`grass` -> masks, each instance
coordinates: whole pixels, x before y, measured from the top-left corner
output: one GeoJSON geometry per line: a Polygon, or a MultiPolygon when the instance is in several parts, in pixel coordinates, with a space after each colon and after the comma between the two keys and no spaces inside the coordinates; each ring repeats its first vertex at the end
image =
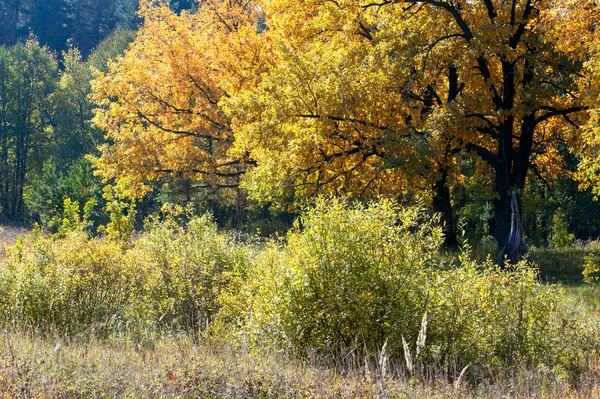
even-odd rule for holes
{"type": "Polygon", "coordinates": [[[593,378],[582,380],[576,388],[549,370],[515,370],[513,375],[498,376],[496,380],[474,387],[447,378],[411,379],[405,376],[398,365],[387,366],[390,370],[383,377],[381,367],[374,361],[349,369],[319,367],[319,362],[301,362],[283,353],[265,350],[256,352],[209,340],[195,342],[185,339],[168,339],[157,341],[153,348],[143,348],[124,342],[110,341],[65,342],[58,339],[41,339],[38,335],[6,329],[0,335],[0,397],[7,398],[241,398],[475,398],[589,398],[600,397],[600,389],[593,378]]]}
{"type": "Polygon", "coordinates": [[[539,267],[541,280],[552,283],[560,283],[566,285],[579,285],[583,284],[583,278],[582,274],[584,261],[584,257],[591,252],[596,252],[599,250],[597,242],[585,244],[581,243],[571,247],[559,249],[543,248],[532,248],[530,255],[530,259],[539,267]]]}
{"type": "Polygon", "coordinates": [[[13,225],[0,225],[0,249],[4,252],[4,246],[14,244],[17,238],[25,235],[29,230],[25,227],[13,225]]]}
{"type": "MultiPolygon", "coordinates": [[[[561,369],[517,364],[503,374],[496,373],[472,386],[467,374],[462,378],[460,369],[449,375],[430,367],[426,375],[417,369],[416,376],[409,375],[404,364],[391,362],[384,352],[367,359],[352,354],[338,362],[313,356],[300,359],[287,352],[277,351],[269,347],[247,347],[226,336],[212,336],[194,339],[183,336],[164,336],[141,344],[125,330],[104,340],[94,333],[72,336],[7,327],[0,331],[0,398],[291,398],[534,398],[600,398],[600,361],[596,358],[585,365],[585,371],[576,377],[561,369]]],[[[581,273],[584,255],[600,249],[598,243],[587,243],[564,249],[532,249],[531,258],[539,267],[542,281],[561,284],[566,294],[563,298],[565,308],[580,315],[586,320],[600,320],[599,289],[583,284],[581,273]]],[[[3,243],[13,243],[24,230],[6,228],[0,237],[3,243]]]]}
{"type": "MultiPolygon", "coordinates": [[[[600,254],[600,241],[577,241],[571,246],[563,248],[531,247],[528,256],[529,260],[539,268],[540,278],[543,282],[554,284],[559,284],[569,286],[579,286],[584,284],[582,273],[584,262],[584,257],[591,253],[596,253],[600,254]]],[[[493,260],[497,250],[495,244],[477,244],[472,249],[472,256],[481,263],[489,257],[493,260]]]]}

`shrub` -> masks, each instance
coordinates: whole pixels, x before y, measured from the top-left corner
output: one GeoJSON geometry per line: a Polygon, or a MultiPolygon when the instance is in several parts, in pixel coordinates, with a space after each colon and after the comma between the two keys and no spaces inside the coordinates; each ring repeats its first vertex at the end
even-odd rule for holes
{"type": "Polygon", "coordinates": [[[428,330],[428,344],[424,349],[430,359],[463,366],[470,364],[473,370],[494,368],[503,366],[552,361],[552,345],[553,339],[552,320],[557,308],[557,291],[537,283],[537,272],[523,262],[510,271],[501,270],[494,264],[489,263],[479,266],[467,258],[463,258],[461,267],[433,272],[429,282],[430,298],[429,312],[431,319],[428,330]]]}
{"type": "Polygon", "coordinates": [[[574,234],[568,232],[568,227],[565,214],[562,209],[558,209],[555,213],[552,220],[552,228],[549,239],[549,246],[552,248],[557,249],[569,247],[573,246],[574,238],[575,238],[574,234]]]}
{"type": "Polygon", "coordinates": [[[273,242],[257,256],[244,281],[235,313],[246,311],[245,330],[254,340],[271,339],[287,342],[298,350],[321,349],[350,350],[356,346],[382,344],[392,330],[419,331],[420,315],[425,310],[422,298],[424,293],[421,289],[422,271],[430,267],[441,241],[441,229],[423,221],[424,214],[416,208],[402,209],[392,202],[385,201],[367,208],[360,205],[350,206],[338,200],[327,201],[321,200],[316,207],[307,210],[287,237],[287,243],[273,242]]]}
{"type": "Polygon", "coordinates": [[[226,313],[243,313],[241,335],[252,342],[269,341],[302,353],[313,351],[342,355],[351,351],[374,353],[387,342],[388,353],[400,360],[405,356],[404,339],[415,363],[451,367],[478,366],[487,371],[519,361],[542,362],[551,358],[552,320],[557,304],[557,292],[536,282],[536,271],[523,264],[510,271],[502,271],[490,263],[478,266],[465,255],[457,268],[435,262],[443,236],[433,220],[418,208],[401,208],[393,202],[385,201],[367,206],[348,204],[338,200],[320,200],[315,207],[306,211],[284,242],[273,242],[256,259],[245,275],[238,294],[227,298],[226,313]],[[423,335],[417,356],[417,338],[422,330],[423,335]],[[420,329],[425,314],[427,330],[420,329]]]}
{"type": "Polygon", "coordinates": [[[286,264],[295,272],[294,281],[289,290],[289,316],[284,321],[284,328],[295,347],[339,349],[343,351],[353,349],[356,344],[373,349],[391,335],[416,335],[425,306],[426,289],[424,272],[431,268],[441,241],[441,231],[425,220],[422,212],[416,208],[399,209],[393,202],[384,202],[365,208],[361,206],[348,206],[338,201],[319,203],[316,207],[305,212],[302,221],[304,229],[295,229],[289,236],[284,253],[286,264]]]}
{"type": "Polygon", "coordinates": [[[590,252],[589,254],[584,257],[584,261],[582,274],[585,282],[592,285],[596,286],[600,280],[600,266],[599,257],[597,253],[590,252]]]}
{"type": "Polygon", "coordinates": [[[335,200],[319,200],[315,207],[307,209],[285,239],[273,240],[262,247],[241,243],[231,235],[219,232],[211,216],[190,217],[174,207],[161,218],[149,219],[145,231],[132,238],[88,238],[80,223],[58,235],[45,235],[38,229],[7,248],[0,265],[0,317],[18,327],[33,327],[44,332],[72,335],[92,331],[104,336],[125,333],[135,338],[152,338],[154,333],[195,333],[213,325],[212,332],[229,334],[235,332],[250,345],[274,345],[302,354],[371,356],[384,348],[397,362],[405,359],[410,373],[438,368],[455,374],[468,365],[470,374],[489,374],[516,364],[572,368],[582,364],[582,357],[598,351],[598,333],[594,323],[568,313],[557,290],[538,284],[536,270],[523,263],[504,271],[489,263],[477,264],[464,252],[457,261],[445,263],[438,253],[443,237],[435,219],[428,216],[419,208],[402,208],[390,200],[363,206],[335,200]]]}
{"type": "Polygon", "coordinates": [[[147,231],[138,238],[129,252],[130,262],[151,275],[142,295],[145,301],[137,306],[150,313],[163,324],[179,330],[196,331],[206,328],[219,308],[218,299],[221,291],[228,286],[233,275],[246,261],[246,247],[229,235],[218,233],[215,222],[208,214],[190,219],[185,228],[177,224],[174,218],[170,218],[165,221],[151,220],[147,225],[147,231]]]}
{"type": "Polygon", "coordinates": [[[13,325],[35,328],[45,332],[57,332],[70,335],[92,329],[99,330],[105,335],[126,331],[130,333],[165,330],[193,332],[204,329],[218,308],[217,299],[221,290],[228,284],[237,266],[245,262],[245,246],[236,244],[231,236],[219,233],[210,216],[199,216],[191,219],[185,227],[179,226],[172,218],[162,222],[155,220],[148,224],[147,230],[131,241],[102,238],[89,238],[81,227],[66,231],[60,235],[46,235],[37,230],[7,248],[7,253],[0,266],[0,317],[13,325]]]}
{"type": "Polygon", "coordinates": [[[124,320],[132,287],[137,282],[134,275],[138,272],[124,261],[124,254],[118,243],[97,239],[90,239],[80,229],[66,233],[62,238],[43,235],[40,231],[35,231],[8,248],[6,257],[2,263],[0,279],[8,288],[3,300],[3,317],[13,324],[47,330],[58,330],[64,333],[80,332],[82,328],[111,328],[124,320]]]}

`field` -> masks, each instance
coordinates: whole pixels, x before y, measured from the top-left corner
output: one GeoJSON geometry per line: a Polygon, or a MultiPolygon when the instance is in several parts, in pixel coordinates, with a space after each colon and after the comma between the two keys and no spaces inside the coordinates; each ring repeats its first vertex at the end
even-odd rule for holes
{"type": "Polygon", "coordinates": [[[440,256],[441,232],[414,209],[399,209],[389,202],[361,209],[333,201],[303,216],[303,229],[296,228],[278,242],[253,241],[218,230],[209,216],[195,217],[182,226],[177,218],[156,220],[132,238],[91,238],[79,228],[57,235],[6,228],[2,240],[5,248],[0,277],[0,313],[5,323],[0,335],[0,393],[2,398],[93,398],[97,397],[170,398],[582,398],[600,397],[600,360],[598,345],[599,300],[596,287],[582,283],[583,259],[599,247],[593,242],[562,249],[533,249],[531,255],[540,272],[527,265],[504,271],[476,258],[486,250],[478,247],[467,253],[440,256]],[[399,294],[390,294],[390,287],[408,287],[399,294]],[[328,280],[345,289],[334,292],[335,286],[322,286],[328,280]],[[410,306],[425,310],[426,314],[410,312],[410,306]],[[451,267],[440,260],[454,258],[451,267]],[[402,223],[392,216],[401,212],[402,223]]]}
{"type": "Polygon", "coordinates": [[[551,373],[517,370],[514,374],[501,376],[475,387],[464,381],[449,380],[442,377],[419,380],[408,378],[401,367],[391,364],[383,377],[381,367],[375,362],[344,370],[292,359],[284,354],[262,350],[258,353],[209,341],[195,342],[188,340],[167,339],[159,341],[151,348],[136,348],[127,343],[96,341],[67,343],[59,339],[41,339],[26,333],[4,330],[0,347],[0,386],[5,398],[89,398],[99,397],[162,398],[413,398],[600,398],[596,375],[583,380],[575,387],[551,373]]]}

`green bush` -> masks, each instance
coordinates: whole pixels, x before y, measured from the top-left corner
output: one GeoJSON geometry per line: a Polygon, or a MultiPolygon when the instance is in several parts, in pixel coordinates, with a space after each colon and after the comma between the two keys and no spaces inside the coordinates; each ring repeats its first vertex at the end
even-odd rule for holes
{"type": "Polygon", "coordinates": [[[240,314],[241,336],[251,343],[264,341],[292,348],[299,353],[315,351],[340,355],[353,351],[374,353],[386,343],[388,352],[397,359],[404,359],[406,350],[415,364],[443,365],[456,367],[469,365],[487,370],[521,361],[532,362],[552,361],[552,322],[557,306],[557,291],[536,283],[536,271],[523,264],[510,271],[504,271],[489,263],[479,266],[463,255],[458,268],[436,263],[443,235],[433,219],[417,208],[401,208],[393,202],[385,201],[365,206],[334,201],[319,201],[315,208],[307,210],[285,241],[272,243],[255,260],[244,276],[238,293],[226,298],[225,315],[240,314]],[[428,328],[421,330],[424,314],[428,328]],[[421,331],[421,343],[417,344],[421,331]]]}
{"type": "Polygon", "coordinates": [[[123,332],[171,330],[192,332],[204,329],[218,309],[217,299],[221,290],[227,285],[236,268],[245,262],[245,246],[239,245],[228,235],[219,233],[210,216],[193,217],[185,227],[179,226],[172,218],[161,222],[154,220],[148,224],[147,230],[131,241],[122,241],[104,238],[89,238],[80,227],[60,235],[46,235],[39,231],[35,231],[8,248],[0,266],[0,317],[15,326],[32,327],[43,331],[71,334],[100,329],[104,335],[123,332]]]}
{"type": "Polygon", "coordinates": [[[424,349],[431,359],[457,362],[462,366],[469,364],[475,369],[480,365],[482,369],[513,365],[552,361],[553,324],[552,320],[557,308],[558,291],[542,286],[537,281],[537,272],[525,263],[516,266],[514,270],[507,272],[490,263],[479,266],[467,259],[463,259],[461,267],[432,272],[432,280],[428,282],[430,293],[429,313],[431,318],[428,331],[428,344],[424,349]]]}
{"type": "Polygon", "coordinates": [[[54,161],[50,159],[44,163],[41,174],[35,176],[25,195],[25,202],[30,212],[39,217],[42,224],[54,232],[58,231],[64,219],[72,218],[73,209],[80,219],[89,219],[92,215],[92,208],[98,201],[100,189],[98,179],[94,176],[91,164],[86,159],[80,159],[73,163],[64,174],[60,171],[54,161]],[[73,208],[69,210],[65,205],[67,199],[73,208]]]}
{"type": "Polygon", "coordinates": [[[252,341],[273,340],[284,342],[301,351],[317,349],[351,350],[354,346],[379,345],[394,331],[418,332],[420,317],[425,309],[423,301],[425,287],[419,283],[424,280],[422,272],[430,268],[440,244],[442,235],[440,229],[424,221],[422,212],[414,208],[402,210],[393,202],[385,202],[366,208],[359,206],[349,206],[338,200],[319,202],[316,207],[307,210],[288,235],[286,243],[272,242],[255,259],[253,265],[242,278],[243,282],[237,297],[227,299],[230,314],[245,314],[246,318],[239,323],[252,341]]]}
{"type": "Polygon", "coordinates": [[[147,231],[138,238],[129,252],[130,262],[139,269],[146,270],[150,277],[144,289],[144,303],[139,304],[140,308],[160,320],[162,324],[177,329],[195,331],[205,329],[219,308],[218,299],[221,291],[228,286],[234,273],[246,263],[246,247],[228,235],[219,233],[211,216],[205,215],[191,219],[184,228],[171,218],[165,221],[151,220],[147,226],[147,231]]]}
{"type": "Polygon", "coordinates": [[[137,271],[126,263],[124,253],[118,243],[97,239],[90,239],[80,229],[68,233],[61,238],[47,236],[36,230],[7,249],[7,254],[0,268],[0,286],[7,286],[2,305],[3,316],[12,324],[37,328],[43,330],[56,330],[66,333],[80,332],[82,328],[113,327],[124,320],[132,290],[136,284],[135,275],[137,271]]]}
{"type": "Polygon", "coordinates": [[[391,202],[384,202],[365,208],[361,206],[351,207],[338,201],[321,203],[304,213],[302,221],[303,229],[296,229],[288,235],[288,241],[284,251],[285,263],[295,274],[289,293],[288,317],[284,319],[284,329],[295,347],[339,349],[343,351],[352,349],[356,344],[373,349],[382,344],[387,336],[414,335],[419,331],[421,317],[426,309],[426,273],[432,266],[441,242],[441,230],[425,220],[423,213],[416,208],[401,209],[391,202]]]}
{"type": "Polygon", "coordinates": [[[574,238],[575,238],[574,234],[568,232],[568,227],[565,214],[562,209],[558,209],[555,213],[552,220],[552,227],[551,232],[549,238],[549,247],[556,249],[565,248],[573,246],[574,238]]]}

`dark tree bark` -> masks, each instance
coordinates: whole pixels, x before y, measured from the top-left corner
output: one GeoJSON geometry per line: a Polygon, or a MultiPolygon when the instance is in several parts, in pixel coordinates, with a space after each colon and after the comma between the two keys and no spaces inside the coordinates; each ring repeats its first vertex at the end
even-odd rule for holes
{"type": "Polygon", "coordinates": [[[435,194],[432,203],[433,211],[440,214],[443,228],[444,230],[444,245],[450,248],[456,248],[458,244],[452,207],[449,185],[447,181],[447,169],[443,169],[442,178],[437,181],[434,186],[434,192],[435,194]]]}

